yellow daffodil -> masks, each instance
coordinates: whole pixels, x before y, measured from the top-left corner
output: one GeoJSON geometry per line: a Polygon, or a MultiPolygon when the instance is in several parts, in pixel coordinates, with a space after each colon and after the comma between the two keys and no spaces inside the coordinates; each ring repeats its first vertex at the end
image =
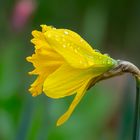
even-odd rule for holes
{"type": "Polygon", "coordinates": [[[36,96],[42,93],[42,90],[49,98],[61,98],[75,94],[75,97],[68,110],[61,116],[57,122],[57,125],[61,125],[63,123],[68,119],[79,102],[91,84],[93,84],[94,79],[112,68],[116,63],[116,61],[108,56],[100,53],[95,50],[83,39],[76,33],[70,30],[66,29],[57,29],[50,26],[41,25],[42,31],[33,30],[32,34],[34,38],[30,41],[35,45],[35,53],[31,56],[27,57],[27,61],[31,62],[35,68],[33,71],[29,72],[29,74],[39,75],[38,76],[34,83],[31,86],[29,90],[32,94],[32,96],[36,96]]]}

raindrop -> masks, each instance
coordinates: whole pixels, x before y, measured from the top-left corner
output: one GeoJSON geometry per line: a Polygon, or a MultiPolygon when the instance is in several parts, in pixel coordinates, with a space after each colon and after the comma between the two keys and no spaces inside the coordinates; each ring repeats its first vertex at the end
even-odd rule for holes
{"type": "Polygon", "coordinates": [[[82,42],[83,42],[83,39],[79,40],[82,42]]]}
{"type": "Polygon", "coordinates": [[[111,64],[111,61],[109,60],[108,59],[107,64],[111,64]]]}
{"type": "Polygon", "coordinates": [[[102,64],[106,64],[106,62],[104,61],[102,61],[102,64]]]}
{"type": "Polygon", "coordinates": [[[52,37],[51,36],[51,34],[47,34],[48,38],[52,37]]]}
{"type": "Polygon", "coordinates": [[[62,38],[66,36],[62,35],[62,38]]]}
{"type": "Polygon", "coordinates": [[[56,41],[60,41],[60,38],[56,37],[56,41]]]}
{"type": "Polygon", "coordinates": [[[78,49],[73,50],[75,51],[75,53],[79,52],[76,50],[78,49]]]}
{"type": "Polygon", "coordinates": [[[65,42],[66,41],[63,37],[62,41],[65,42]]]}
{"type": "Polygon", "coordinates": [[[109,54],[106,53],[103,55],[108,56],[110,57],[109,54]]]}
{"type": "Polygon", "coordinates": [[[101,55],[100,57],[99,55],[99,59],[102,59],[101,55]]]}
{"type": "Polygon", "coordinates": [[[67,32],[65,29],[64,34],[68,35],[69,34],[68,31],[67,32]]]}
{"type": "Polygon", "coordinates": [[[82,64],[82,60],[80,60],[81,65],[82,64]]]}
{"type": "Polygon", "coordinates": [[[93,59],[93,56],[89,55],[87,55],[87,57],[93,59]]]}
{"type": "Polygon", "coordinates": [[[50,25],[51,28],[55,30],[56,28],[54,26],[50,25]]]}
{"type": "Polygon", "coordinates": [[[99,52],[99,53],[101,52],[97,49],[95,49],[95,52],[99,52]]]}
{"type": "Polygon", "coordinates": [[[67,43],[67,46],[70,46],[70,43],[67,43]]]}

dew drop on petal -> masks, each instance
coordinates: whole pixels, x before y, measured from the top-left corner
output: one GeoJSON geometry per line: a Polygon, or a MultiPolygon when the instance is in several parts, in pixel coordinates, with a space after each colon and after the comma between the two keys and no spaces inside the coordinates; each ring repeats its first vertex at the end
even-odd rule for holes
{"type": "Polygon", "coordinates": [[[65,29],[64,34],[68,35],[69,34],[68,31],[67,32],[65,29]]]}
{"type": "Polygon", "coordinates": [[[99,52],[99,53],[101,52],[97,49],[95,49],[95,52],[99,52]]]}
{"type": "Polygon", "coordinates": [[[60,38],[56,37],[56,41],[60,41],[60,38]]]}
{"type": "Polygon", "coordinates": [[[52,37],[51,36],[51,34],[47,34],[48,38],[52,37]]]}
{"type": "Polygon", "coordinates": [[[107,62],[103,61],[102,60],[102,64],[105,64],[107,62]]]}
{"type": "Polygon", "coordinates": [[[109,60],[108,59],[107,64],[111,64],[111,61],[109,60]]]}
{"type": "Polygon", "coordinates": [[[77,49],[74,49],[75,53],[79,52],[77,50],[77,49]]]}
{"type": "Polygon", "coordinates": [[[64,38],[65,37],[62,33],[62,38],[64,38]]]}
{"type": "Polygon", "coordinates": [[[108,56],[110,55],[106,53],[106,54],[103,55],[108,56]]]}
{"type": "Polygon", "coordinates": [[[55,30],[56,28],[54,26],[50,25],[51,28],[55,30]]]}
{"type": "Polygon", "coordinates": [[[66,41],[63,37],[62,41],[65,42],[66,41]]]}

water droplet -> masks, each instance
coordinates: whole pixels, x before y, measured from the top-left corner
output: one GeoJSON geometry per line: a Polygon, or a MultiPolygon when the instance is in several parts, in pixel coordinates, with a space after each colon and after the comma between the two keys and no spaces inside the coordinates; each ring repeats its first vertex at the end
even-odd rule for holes
{"type": "Polygon", "coordinates": [[[59,39],[57,36],[56,41],[60,41],[60,37],[59,39]]]}
{"type": "Polygon", "coordinates": [[[50,25],[51,28],[55,30],[56,28],[54,26],[50,25]]]}
{"type": "Polygon", "coordinates": [[[89,66],[90,65],[93,65],[93,62],[92,61],[88,61],[89,66]]]}
{"type": "Polygon", "coordinates": [[[70,43],[67,43],[67,46],[70,46],[70,43]]]}
{"type": "Polygon", "coordinates": [[[73,49],[72,44],[70,44],[72,45],[68,48],[73,49]]]}
{"type": "Polygon", "coordinates": [[[82,63],[82,61],[80,60],[81,65],[82,63]]]}
{"type": "Polygon", "coordinates": [[[63,37],[62,41],[65,42],[66,41],[63,37]]]}
{"type": "Polygon", "coordinates": [[[79,52],[77,50],[77,49],[74,49],[75,53],[79,52]]]}
{"type": "Polygon", "coordinates": [[[80,42],[83,42],[83,39],[81,39],[80,42]]]}
{"type": "Polygon", "coordinates": [[[62,38],[64,38],[65,37],[62,33],[62,38]]]}
{"type": "Polygon", "coordinates": [[[89,58],[94,59],[93,56],[89,55],[86,56],[89,58]]]}
{"type": "Polygon", "coordinates": [[[101,52],[97,49],[95,49],[95,52],[99,52],[99,53],[101,52]]]}
{"type": "Polygon", "coordinates": [[[106,53],[103,55],[108,56],[110,55],[106,53]]]}
{"type": "Polygon", "coordinates": [[[51,34],[47,34],[48,38],[52,37],[51,36],[51,34]]]}
{"type": "Polygon", "coordinates": [[[111,64],[111,61],[109,60],[108,59],[107,64],[111,64]]]}
{"type": "Polygon", "coordinates": [[[52,28],[54,28],[54,26],[52,25],[49,26],[52,28]]]}
{"type": "Polygon", "coordinates": [[[64,34],[68,35],[69,34],[68,31],[67,32],[65,29],[64,34]]]}
{"type": "Polygon", "coordinates": [[[107,62],[103,61],[102,60],[102,64],[105,64],[107,62]]]}

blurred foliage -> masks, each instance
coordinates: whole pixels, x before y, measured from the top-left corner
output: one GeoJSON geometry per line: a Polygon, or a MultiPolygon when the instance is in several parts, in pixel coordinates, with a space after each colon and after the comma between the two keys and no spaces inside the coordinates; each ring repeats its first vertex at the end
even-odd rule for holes
{"type": "Polygon", "coordinates": [[[140,58],[139,54],[140,50],[140,1],[134,0],[117,0],[113,1],[109,0],[105,1],[101,0],[39,0],[2,0],[0,6],[0,17],[1,21],[0,26],[0,103],[0,140],[132,140],[132,131],[135,96],[135,84],[132,78],[133,77],[125,76],[101,82],[89,90],[74,112],[70,119],[63,125],[59,127],[55,127],[55,123],[58,118],[67,108],[71,102],[73,97],[70,97],[58,100],[50,99],[43,94],[38,97],[34,98],[28,93],[28,88],[34,79],[28,76],[27,72],[32,70],[32,65],[26,62],[25,57],[32,54],[33,50],[33,46],[30,42],[31,36],[31,31],[34,29],[40,29],[39,25],[42,24],[52,25],[58,28],[68,28],[77,32],[89,42],[94,48],[98,49],[103,53],[107,52],[117,59],[123,59],[131,61],[139,66],[140,64],[140,58]]]}

